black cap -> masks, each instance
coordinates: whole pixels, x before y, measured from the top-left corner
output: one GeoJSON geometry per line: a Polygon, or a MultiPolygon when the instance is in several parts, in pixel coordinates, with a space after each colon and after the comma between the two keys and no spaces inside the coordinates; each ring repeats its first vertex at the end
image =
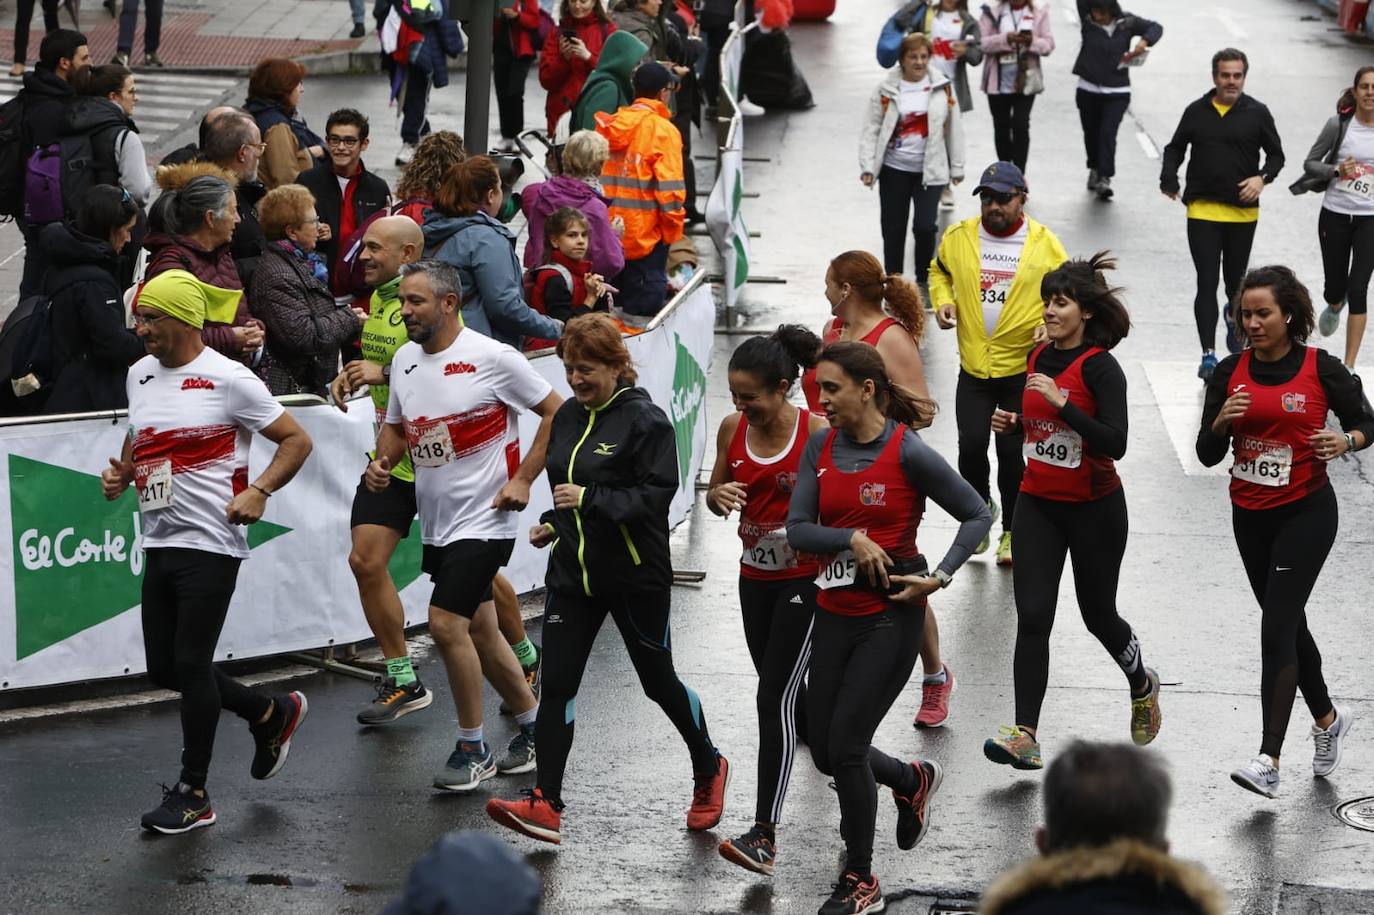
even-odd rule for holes
{"type": "Polygon", "coordinates": [[[992,164],[985,170],[973,192],[975,196],[985,189],[1003,193],[1010,193],[1018,191],[1028,191],[1026,180],[1020,168],[1011,162],[1000,161],[992,164]]]}
{"type": "Polygon", "coordinates": [[[651,61],[639,66],[634,73],[632,82],[635,98],[652,98],[675,83],[675,79],[669,70],[657,62],[651,61]]]}

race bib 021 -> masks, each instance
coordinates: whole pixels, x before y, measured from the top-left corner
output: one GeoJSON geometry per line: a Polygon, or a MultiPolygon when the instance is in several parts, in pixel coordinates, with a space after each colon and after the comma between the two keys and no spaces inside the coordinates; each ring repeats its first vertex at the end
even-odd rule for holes
{"type": "Polygon", "coordinates": [[[797,564],[796,555],[788,543],[784,528],[761,532],[750,546],[746,543],[740,559],[743,564],[762,571],[774,572],[795,568],[797,564]]]}

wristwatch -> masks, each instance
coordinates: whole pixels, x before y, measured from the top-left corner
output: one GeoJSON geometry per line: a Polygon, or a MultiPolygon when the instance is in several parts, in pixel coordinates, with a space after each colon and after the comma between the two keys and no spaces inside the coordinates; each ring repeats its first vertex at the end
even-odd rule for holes
{"type": "Polygon", "coordinates": [[[381,370],[385,383],[389,384],[391,375],[391,364],[383,365],[381,370]]]}
{"type": "Polygon", "coordinates": [[[1354,452],[1356,449],[1356,443],[1353,434],[1347,432],[1343,434],[1348,447],[1347,448],[1347,452],[1354,452]]]}
{"type": "Polygon", "coordinates": [[[939,583],[942,589],[947,587],[950,583],[953,577],[943,570],[938,568],[933,572],[931,577],[935,578],[939,583]]]}

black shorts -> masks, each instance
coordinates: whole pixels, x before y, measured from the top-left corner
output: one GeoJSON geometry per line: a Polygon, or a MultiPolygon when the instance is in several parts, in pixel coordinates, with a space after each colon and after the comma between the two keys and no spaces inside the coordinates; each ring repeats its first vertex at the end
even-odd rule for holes
{"type": "Polygon", "coordinates": [[[471,619],[482,602],[493,600],[492,584],[494,577],[509,560],[513,551],[514,539],[492,540],[463,539],[443,546],[424,545],[421,566],[423,572],[430,575],[435,586],[429,605],[471,619]]]}
{"type": "Polygon", "coordinates": [[[366,486],[365,473],[358,485],[352,505],[350,527],[365,525],[382,525],[400,532],[403,539],[407,538],[417,513],[416,490],[414,482],[403,481],[393,476],[390,485],[382,492],[373,492],[366,486]]]}

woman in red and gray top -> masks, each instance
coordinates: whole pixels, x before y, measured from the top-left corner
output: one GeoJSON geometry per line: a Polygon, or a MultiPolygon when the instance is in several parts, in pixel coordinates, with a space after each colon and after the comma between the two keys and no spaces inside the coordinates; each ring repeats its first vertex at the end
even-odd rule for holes
{"type": "Polygon", "coordinates": [[[809,742],[817,768],[835,778],[848,860],[833,894],[821,909],[822,915],[851,915],[881,908],[884,900],[871,868],[877,782],[891,788],[897,805],[897,844],[912,849],[926,831],[928,802],[939,786],[943,770],[933,761],[902,762],[871,746],[872,736],[913,671],[925,623],[927,596],[947,584],[991,526],[991,513],[979,495],[935,452],[923,443],[911,425],[928,423],[936,406],[891,381],[875,348],[855,341],[828,345],[818,358],[819,401],[832,429],[812,435],[801,459],[787,521],[788,545],[794,550],[822,555],[807,700],[809,742]],[[956,539],[932,574],[918,550],[915,536],[927,494],[961,523],[956,539]]]}
{"type": "Polygon", "coordinates": [[[1116,609],[1117,586],[1128,534],[1127,505],[1113,462],[1125,454],[1127,439],[1126,379],[1110,350],[1126,336],[1131,322],[1117,291],[1109,287],[1103,274],[1116,263],[1104,251],[1087,260],[1068,261],[1040,281],[1048,343],[1038,345],[1029,356],[1021,414],[995,409],[991,428],[997,433],[1023,432],[1026,467],[1017,501],[1013,535],[1019,551],[1013,571],[1018,625],[1014,658],[1015,724],[985,742],[984,751],[989,760],[1022,769],[1043,768],[1037,732],[1048,677],[1049,646],[1065,559],[1072,556],[1075,589],[1084,623],[1125,673],[1132,695],[1131,732],[1136,744],[1150,744],[1159,730],[1158,677],[1144,665],[1137,636],[1116,609]]]}
{"type": "Polygon", "coordinates": [[[1313,717],[1314,776],[1327,777],[1339,764],[1342,740],[1355,719],[1352,710],[1334,707],[1322,675],[1320,654],[1306,622],[1306,603],[1336,536],[1338,521],[1337,501],[1327,476],[1325,463],[1374,441],[1374,421],[1363,404],[1360,383],[1335,356],[1305,344],[1315,322],[1310,294],[1288,267],[1270,266],[1248,272],[1233,306],[1236,331],[1250,346],[1220,363],[1208,386],[1196,448],[1201,463],[1216,466],[1230,449],[1233,454],[1230,490],[1235,538],[1253,591],[1261,607],[1262,670],[1261,675],[1262,735],[1259,755],[1231,774],[1236,784],[1270,798],[1278,795],[1280,753],[1298,688],[1313,717]],[[1326,428],[1327,411],[1335,413],[1344,432],[1326,428]]]}

